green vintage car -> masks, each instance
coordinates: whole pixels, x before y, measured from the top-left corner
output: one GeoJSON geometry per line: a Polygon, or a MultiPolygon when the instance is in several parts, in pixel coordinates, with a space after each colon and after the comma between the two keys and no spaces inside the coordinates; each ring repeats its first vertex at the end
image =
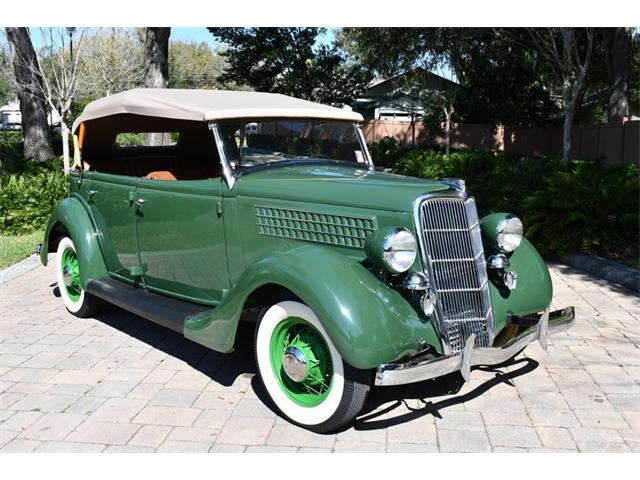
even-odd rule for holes
{"type": "Polygon", "coordinates": [[[49,252],[56,252],[56,270],[61,297],[68,311],[80,317],[92,316],[107,302],[183,334],[186,338],[220,352],[232,352],[240,318],[255,322],[255,356],[258,374],[275,406],[289,421],[318,432],[333,431],[355,419],[372,387],[413,383],[456,372],[467,380],[472,366],[502,364],[535,340],[546,347],[547,335],[572,325],[575,311],[570,307],[551,313],[552,284],[544,261],[524,236],[521,220],[504,212],[478,219],[475,203],[460,180],[428,181],[376,171],[360,128],[362,117],[357,113],[275,94],[224,91],[137,89],[91,102],[73,125],[76,164],[70,176],[70,194],[53,211],[40,252],[43,265],[49,252]]]}

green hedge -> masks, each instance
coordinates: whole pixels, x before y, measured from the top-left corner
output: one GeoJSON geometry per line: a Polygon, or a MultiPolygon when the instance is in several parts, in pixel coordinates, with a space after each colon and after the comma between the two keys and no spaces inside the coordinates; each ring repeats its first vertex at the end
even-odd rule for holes
{"type": "MultiPolygon", "coordinates": [[[[464,150],[445,155],[439,151],[427,148],[409,149],[390,139],[386,139],[369,147],[377,165],[391,166],[396,173],[423,178],[463,178],[470,192],[476,197],[480,215],[501,211],[511,212],[521,217],[525,225],[526,234],[544,255],[555,256],[580,251],[616,258],[637,260],[640,241],[640,171],[636,165],[611,166],[598,162],[573,161],[564,167],[556,157],[528,157],[464,150]]],[[[12,235],[29,233],[44,228],[53,207],[66,195],[67,189],[62,170],[62,163],[59,159],[48,164],[23,163],[19,170],[0,170],[0,234],[12,235]]],[[[5,162],[18,154],[13,142],[4,146],[0,144],[5,162]]]]}
{"type": "Polygon", "coordinates": [[[454,152],[448,155],[436,150],[424,147],[413,149],[400,146],[395,140],[386,139],[370,147],[375,164],[390,165],[396,173],[423,178],[460,178],[465,180],[469,190],[476,198],[480,215],[501,211],[512,212],[522,218],[527,236],[545,256],[552,257],[579,251],[629,261],[637,267],[640,225],[640,171],[636,165],[613,166],[598,162],[574,161],[564,167],[558,158],[546,157],[528,157],[467,150],[454,152]]]}
{"type": "Polygon", "coordinates": [[[1,169],[8,165],[13,165],[19,163],[23,163],[23,146],[22,131],[0,131],[0,174],[3,173],[1,169]]]}
{"type": "Polygon", "coordinates": [[[52,162],[44,164],[31,162],[23,163],[21,170],[9,172],[0,170],[0,234],[9,235],[18,235],[30,233],[44,228],[54,206],[66,196],[67,190],[67,183],[63,173],[63,165],[60,158],[52,162]]]}

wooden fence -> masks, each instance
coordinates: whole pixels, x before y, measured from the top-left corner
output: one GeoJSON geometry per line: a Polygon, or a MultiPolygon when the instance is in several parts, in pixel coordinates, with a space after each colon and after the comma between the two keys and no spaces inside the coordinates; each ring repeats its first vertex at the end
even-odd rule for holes
{"type": "MultiPolygon", "coordinates": [[[[450,144],[452,148],[463,149],[468,148],[526,155],[561,155],[563,127],[558,125],[512,128],[500,125],[464,124],[456,124],[451,131],[450,144]]],[[[640,164],[640,121],[628,121],[624,123],[598,124],[581,124],[573,126],[572,135],[572,158],[586,160],[605,159],[607,163],[615,164],[632,163],[640,164]]],[[[369,144],[387,136],[392,137],[405,144],[410,145],[412,141],[412,131],[410,121],[372,120],[364,122],[363,131],[369,144]]],[[[441,145],[445,142],[443,133],[429,128],[417,123],[415,127],[416,143],[427,143],[433,145],[441,145]]]]}

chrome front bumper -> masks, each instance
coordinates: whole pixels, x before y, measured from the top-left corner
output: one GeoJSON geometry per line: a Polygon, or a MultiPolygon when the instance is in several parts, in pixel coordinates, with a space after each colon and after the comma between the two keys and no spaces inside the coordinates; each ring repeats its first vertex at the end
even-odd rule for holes
{"type": "Polygon", "coordinates": [[[399,385],[418,382],[442,376],[456,371],[460,371],[465,381],[469,380],[470,368],[477,365],[493,365],[502,363],[510,359],[531,342],[538,340],[543,349],[547,350],[547,336],[571,328],[575,320],[575,314],[573,306],[561,310],[552,312],[548,309],[540,315],[538,323],[504,345],[499,347],[492,347],[474,348],[475,338],[474,333],[468,338],[463,349],[458,353],[433,359],[421,359],[419,355],[403,363],[393,363],[379,365],[376,372],[375,385],[382,386],[399,385]]]}

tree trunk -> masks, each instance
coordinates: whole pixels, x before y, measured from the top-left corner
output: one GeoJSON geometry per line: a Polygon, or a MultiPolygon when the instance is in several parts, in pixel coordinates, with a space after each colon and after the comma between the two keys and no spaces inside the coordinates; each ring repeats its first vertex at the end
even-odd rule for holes
{"type": "Polygon", "coordinates": [[[412,148],[415,148],[416,144],[416,140],[415,129],[416,125],[415,124],[416,120],[416,116],[412,111],[411,116],[411,120],[412,140],[412,148]]]}
{"type": "Polygon", "coordinates": [[[55,157],[51,144],[47,120],[46,102],[39,93],[42,80],[39,64],[28,31],[26,27],[6,27],[6,33],[13,50],[13,62],[22,119],[22,127],[24,143],[24,158],[39,161],[50,161],[55,157]]]}
{"type": "MultiPolygon", "coordinates": [[[[145,52],[144,56],[145,62],[145,86],[148,88],[166,88],[168,81],[168,55],[170,28],[166,27],[147,27],[145,35],[145,52]]],[[[156,146],[169,143],[166,135],[155,133],[150,133],[145,135],[145,145],[156,146]]]]}
{"type": "Polygon", "coordinates": [[[620,122],[629,117],[629,86],[631,63],[631,30],[624,27],[617,27],[613,28],[601,28],[608,72],[608,88],[609,92],[608,113],[608,118],[609,122],[620,122]]]}
{"type": "Polygon", "coordinates": [[[444,130],[445,136],[445,153],[447,156],[450,152],[450,142],[451,122],[454,109],[451,105],[447,107],[442,107],[445,115],[445,126],[444,130]]]}
{"type": "Polygon", "coordinates": [[[145,86],[148,88],[165,88],[168,82],[168,51],[170,31],[172,29],[165,27],[147,27],[145,39],[145,86]]]}
{"type": "Polygon", "coordinates": [[[571,28],[560,28],[563,44],[563,53],[562,82],[563,104],[565,115],[563,134],[563,142],[562,163],[567,166],[570,159],[572,143],[572,129],[575,113],[579,106],[578,102],[581,101],[583,89],[585,88],[587,75],[589,68],[593,46],[593,29],[587,29],[587,44],[583,62],[576,58],[576,62],[574,65],[575,45],[576,39],[574,30],[571,28]]]}
{"type": "Polygon", "coordinates": [[[564,165],[568,165],[571,152],[571,144],[572,130],[574,115],[574,106],[572,100],[571,86],[567,79],[563,85],[563,104],[565,112],[565,115],[563,131],[563,137],[562,162],[564,165]]]}

